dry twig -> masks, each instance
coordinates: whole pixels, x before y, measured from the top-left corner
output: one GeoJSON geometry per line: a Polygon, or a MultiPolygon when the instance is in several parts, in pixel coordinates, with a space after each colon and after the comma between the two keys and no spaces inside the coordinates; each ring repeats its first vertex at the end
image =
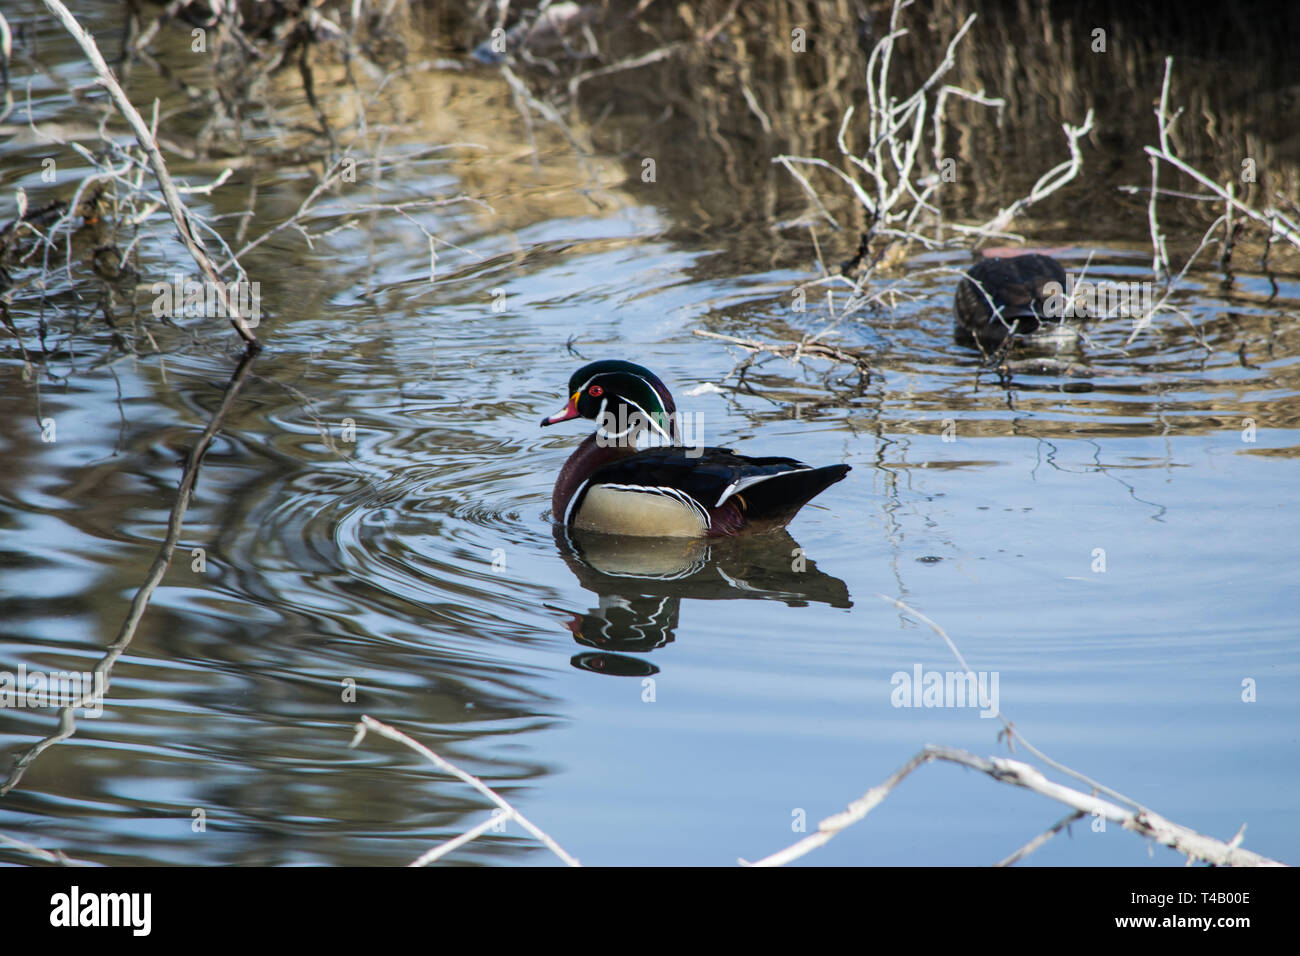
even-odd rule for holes
{"type": "Polygon", "coordinates": [[[462,770],[414,739],[390,726],[376,720],[364,714],[348,747],[355,748],[364,738],[368,730],[372,730],[413,750],[423,756],[441,770],[467,783],[494,803],[502,812],[475,826],[465,833],[422,854],[410,866],[422,866],[443,856],[480,835],[499,822],[501,816],[514,820],[541,842],[568,866],[577,867],[580,863],[507,801],[479,779],[462,770]]]}
{"type": "Polygon", "coordinates": [[[826,358],[839,362],[853,365],[866,375],[870,376],[871,366],[864,355],[814,341],[814,335],[805,336],[799,342],[779,343],[762,342],[696,329],[693,334],[699,336],[724,341],[738,346],[754,353],[764,352],[787,357],[793,362],[798,363],[803,356],[826,358]]]}
{"type": "Polygon", "coordinates": [[[45,4],[64,26],[81,48],[95,70],[100,84],[105,87],[148,156],[154,173],[181,240],[216,293],[237,332],[250,348],[257,349],[261,346],[234,298],[230,295],[189,216],[166,166],[155,137],[125,93],[105,61],[94,40],[60,0],[44,0],[45,4]]]}
{"type": "MultiPolygon", "coordinates": [[[[862,819],[885,799],[899,783],[920,766],[935,761],[950,762],[983,772],[995,780],[1024,788],[1074,808],[1077,814],[1058,824],[1057,829],[1076,816],[1091,815],[1119,824],[1126,829],[1185,854],[1189,860],[1229,866],[1283,866],[1279,862],[1214,838],[1205,836],[1168,820],[1148,810],[1127,810],[1095,796],[1050,781],[1038,770],[1020,761],[996,757],[984,758],[956,748],[927,746],[880,784],[870,789],[843,811],[821,821],[816,831],[784,849],[752,864],[740,861],[743,865],[778,866],[790,862],[825,844],[841,831],[862,819]]],[[[1032,848],[1032,843],[1002,863],[1014,862],[1032,848]]]]}
{"type": "MultiPolygon", "coordinates": [[[[872,787],[840,813],[822,820],[816,832],[752,865],[763,866],[783,865],[825,844],[837,834],[863,818],[881,803],[903,779],[922,765],[939,759],[982,771],[1000,782],[1014,784],[1072,807],[1075,812],[996,865],[1010,865],[1036,849],[1073,820],[1088,814],[1116,823],[1151,840],[1184,853],[1190,861],[1202,860],[1211,864],[1240,866],[1285,865],[1239,847],[1242,833],[1227,844],[1170,821],[1129,798],[1051,759],[1032,745],[999,710],[996,716],[1005,729],[998,736],[1016,741],[1049,766],[1086,784],[1092,792],[1086,793],[1048,780],[1040,771],[1024,762],[996,757],[984,758],[953,748],[928,745],[878,786],[872,787]],[[1130,806],[1126,809],[1097,796],[1099,792],[1130,806]]],[[[973,673],[959,649],[942,627],[904,602],[882,595],[877,596],[927,624],[948,646],[965,674],[973,673]]]]}

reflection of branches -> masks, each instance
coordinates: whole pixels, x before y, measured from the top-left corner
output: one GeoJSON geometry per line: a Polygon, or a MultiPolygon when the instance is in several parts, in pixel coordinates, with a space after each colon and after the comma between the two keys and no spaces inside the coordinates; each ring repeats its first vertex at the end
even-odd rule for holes
{"type": "Polygon", "coordinates": [[[495,804],[500,810],[465,833],[428,851],[412,862],[411,866],[423,866],[435,861],[500,824],[503,819],[513,819],[541,842],[567,865],[573,867],[580,866],[579,862],[542,830],[530,821],[507,801],[479,779],[462,770],[414,739],[390,726],[380,722],[367,715],[363,715],[349,747],[356,747],[364,738],[368,730],[372,730],[389,739],[399,742],[423,756],[441,770],[469,784],[495,804]]]}
{"type": "Polygon", "coordinates": [[[570,79],[568,85],[568,93],[575,106],[579,88],[583,82],[594,78],[641,67],[666,60],[689,45],[682,42],[668,44],[641,55],[627,58],[620,61],[577,74],[570,79]]]}
{"type": "MultiPolygon", "coordinates": [[[[1021,761],[995,757],[985,758],[952,747],[926,746],[882,783],[868,790],[842,812],[820,821],[816,832],[752,865],[777,866],[792,861],[828,842],[838,833],[860,820],[880,804],[904,778],[921,766],[937,760],[954,763],[983,772],[999,782],[1019,786],[1072,807],[1076,811],[997,865],[1010,865],[1030,853],[1071,822],[1087,814],[1107,820],[1186,855],[1189,862],[1200,860],[1217,865],[1244,866],[1275,866],[1284,864],[1239,847],[1242,831],[1228,843],[1204,835],[1166,819],[1134,801],[1049,758],[1030,744],[1001,712],[996,715],[1004,727],[998,738],[1005,736],[1010,745],[1013,738],[1042,761],[1090,787],[1092,794],[1050,781],[1041,771],[1021,761]],[[1128,805],[1128,809],[1098,797],[1098,792],[1128,805]]],[[[948,646],[965,673],[974,674],[953,641],[938,624],[901,601],[880,594],[880,598],[927,624],[948,646]]]]}
{"type": "Polygon", "coordinates": [[[1151,506],[1157,509],[1156,513],[1151,516],[1152,520],[1163,521],[1163,516],[1168,508],[1161,504],[1138,496],[1135,486],[1110,472],[1100,459],[1101,451],[1101,444],[1091,439],[1084,439],[1094,447],[1094,462],[1097,470],[1126,489],[1134,500],[1140,503],[1151,506]]]}
{"type": "Polygon", "coordinates": [[[693,334],[730,343],[756,354],[765,352],[786,357],[796,364],[805,356],[823,358],[852,365],[862,374],[864,385],[870,381],[871,367],[865,355],[815,341],[816,335],[806,335],[796,342],[762,342],[696,329],[693,334]]]}
{"type": "Polygon", "coordinates": [[[165,537],[144,581],[133,598],[130,609],[114,641],[92,672],[94,690],[61,708],[59,730],[35,744],[18,761],[0,789],[0,795],[6,794],[18,783],[28,767],[47,748],[71,736],[75,730],[74,708],[91,706],[94,696],[109,686],[111,670],[117,660],[130,644],[153,593],[170,565],[201,462],[213,439],[221,427],[251,367],[255,352],[252,348],[245,351],[223,394],[222,401],[204,430],[190,450],[169,518],[165,537]]]}

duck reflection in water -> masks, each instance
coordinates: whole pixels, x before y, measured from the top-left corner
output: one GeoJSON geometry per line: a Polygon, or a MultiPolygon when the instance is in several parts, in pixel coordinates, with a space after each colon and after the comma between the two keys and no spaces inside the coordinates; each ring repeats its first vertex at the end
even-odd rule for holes
{"type": "Polygon", "coordinates": [[[582,586],[598,595],[598,604],[585,613],[572,613],[566,624],[579,645],[595,649],[573,656],[571,663],[580,669],[620,676],[648,676],[659,672],[650,661],[627,653],[646,653],[672,642],[679,623],[682,599],[711,600],[755,599],[780,601],[792,607],[818,603],[844,609],[853,606],[844,581],[820,571],[785,530],[733,538],[639,538],[582,531],[558,526],[553,530],[559,550],[582,586]]]}

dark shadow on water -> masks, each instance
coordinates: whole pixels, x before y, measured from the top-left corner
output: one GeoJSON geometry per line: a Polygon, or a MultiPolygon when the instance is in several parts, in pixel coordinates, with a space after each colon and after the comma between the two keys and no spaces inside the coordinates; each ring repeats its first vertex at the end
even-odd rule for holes
{"type": "Polygon", "coordinates": [[[570,663],[579,669],[620,676],[646,676],[659,672],[648,660],[626,656],[630,653],[648,653],[673,641],[680,621],[682,599],[711,600],[759,599],[780,601],[790,606],[822,604],[844,609],[853,606],[845,581],[820,571],[785,530],[726,539],[643,539],[566,530],[558,526],[553,530],[559,551],[582,586],[598,595],[598,604],[583,613],[571,613],[566,625],[579,645],[596,649],[575,655],[570,663]]]}

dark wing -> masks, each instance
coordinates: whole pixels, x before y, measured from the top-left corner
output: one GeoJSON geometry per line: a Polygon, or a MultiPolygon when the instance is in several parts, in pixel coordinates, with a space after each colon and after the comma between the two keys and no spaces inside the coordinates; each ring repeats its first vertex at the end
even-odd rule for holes
{"type": "Polygon", "coordinates": [[[688,454],[694,450],[677,447],[647,450],[601,467],[592,474],[587,486],[609,484],[636,487],[689,498],[711,516],[710,524],[729,525],[742,514],[750,521],[788,521],[807,501],[844,476],[850,469],[845,464],[815,468],[795,459],[780,457],[746,457],[723,448],[704,448],[696,455],[688,454]]]}
{"type": "Polygon", "coordinates": [[[672,490],[686,494],[707,509],[718,507],[734,494],[770,478],[795,472],[812,470],[808,465],[790,458],[753,458],[737,455],[728,449],[704,448],[693,456],[694,449],[674,447],[647,450],[600,467],[591,476],[589,484],[610,484],[672,490]]]}

